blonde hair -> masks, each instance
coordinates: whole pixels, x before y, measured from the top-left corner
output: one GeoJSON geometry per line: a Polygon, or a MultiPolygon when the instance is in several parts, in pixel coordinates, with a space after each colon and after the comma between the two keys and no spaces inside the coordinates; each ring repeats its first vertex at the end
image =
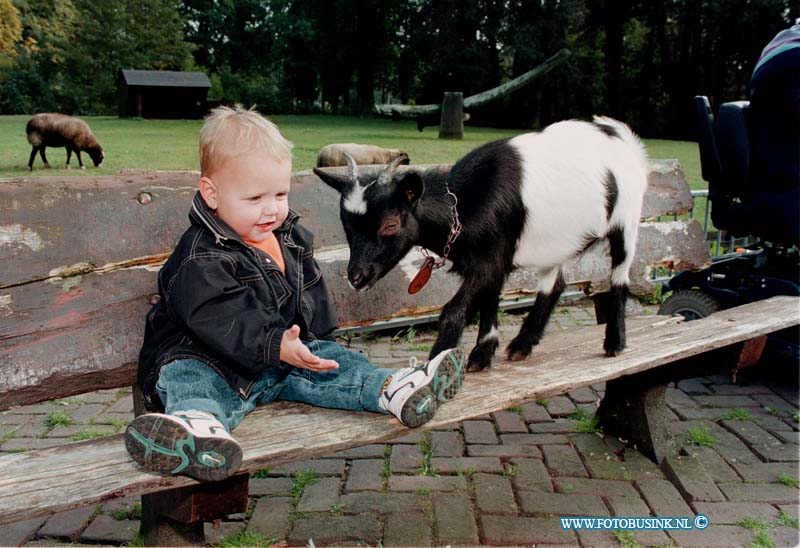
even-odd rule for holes
{"type": "Polygon", "coordinates": [[[206,118],[200,133],[199,143],[201,170],[201,175],[206,176],[224,164],[226,160],[248,152],[265,151],[277,161],[292,159],[292,143],[284,138],[275,124],[265,118],[253,108],[247,109],[237,104],[232,108],[223,106],[213,109],[206,118]]]}

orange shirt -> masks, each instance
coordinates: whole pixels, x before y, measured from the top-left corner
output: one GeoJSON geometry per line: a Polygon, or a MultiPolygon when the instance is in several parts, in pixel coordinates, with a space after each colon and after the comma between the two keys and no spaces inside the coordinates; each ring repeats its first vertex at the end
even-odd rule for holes
{"type": "Polygon", "coordinates": [[[281,272],[285,274],[285,264],[279,242],[273,233],[269,233],[268,237],[264,240],[260,242],[254,242],[249,240],[245,240],[246,243],[251,246],[267,253],[274,261],[281,271],[281,272]]]}

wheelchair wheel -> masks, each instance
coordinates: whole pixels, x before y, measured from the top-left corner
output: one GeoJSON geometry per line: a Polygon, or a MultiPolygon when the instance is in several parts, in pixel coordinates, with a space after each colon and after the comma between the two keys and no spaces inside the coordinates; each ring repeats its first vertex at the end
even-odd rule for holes
{"type": "Polygon", "coordinates": [[[680,314],[687,321],[703,318],[722,309],[716,299],[707,294],[695,289],[683,289],[676,291],[663,302],[659,308],[658,315],[671,315],[680,314]]]}

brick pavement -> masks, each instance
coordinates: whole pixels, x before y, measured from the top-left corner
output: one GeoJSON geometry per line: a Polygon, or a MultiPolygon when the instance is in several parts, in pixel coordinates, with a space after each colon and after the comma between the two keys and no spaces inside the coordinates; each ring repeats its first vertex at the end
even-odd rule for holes
{"type": "MultiPolygon", "coordinates": [[[[367,445],[316,459],[261,471],[251,480],[249,512],[206,526],[208,544],[238,538],[241,546],[272,540],[303,547],[311,537],[316,545],[426,546],[443,545],[696,546],[747,546],[767,535],[777,547],[798,544],[798,372],[763,368],[741,372],[735,385],[725,375],[685,380],[667,391],[672,431],[682,442],[681,455],[667,460],[660,467],[616,439],[578,432],[580,407],[591,412],[604,392],[602,384],[460,423],[448,429],[407,435],[384,444],[367,445]],[[712,525],[704,531],[639,531],[630,535],[604,531],[564,531],[556,516],[691,516],[697,513],[707,514],[712,525]]],[[[0,452],[24,451],[121,431],[133,415],[130,389],[92,393],[0,413],[0,452]]],[[[140,545],[138,533],[140,508],[136,499],[124,499],[0,527],[0,546],[140,545]]],[[[426,355],[435,334],[423,331],[394,336],[362,336],[348,341],[351,347],[365,352],[378,364],[396,365],[413,354],[426,355]]],[[[566,305],[555,310],[549,336],[574,326],[595,323],[592,308],[566,305]]],[[[521,318],[508,313],[501,328],[501,340],[510,340],[521,318]]],[[[463,338],[469,345],[476,335],[473,328],[463,338]]]]}

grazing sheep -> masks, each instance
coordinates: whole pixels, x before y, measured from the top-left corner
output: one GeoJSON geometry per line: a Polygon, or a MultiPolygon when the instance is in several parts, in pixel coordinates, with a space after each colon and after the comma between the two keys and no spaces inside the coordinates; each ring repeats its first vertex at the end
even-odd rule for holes
{"type": "Polygon", "coordinates": [[[396,158],[403,156],[406,158],[404,163],[408,164],[408,156],[404,151],[397,149],[385,149],[377,146],[371,145],[351,143],[337,143],[327,145],[320,150],[317,161],[317,167],[327,167],[346,166],[347,162],[345,158],[345,154],[349,154],[355,161],[358,165],[382,164],[388,164],[396,158]]]}
{"type": "Polygon", "coordinates": [[[89,127],[83,120],[58,113],[41,113],[33,116],[29,121],[26,128],[28,142],[33,146],[29,161],[29,170],[32,171],[33,163],[38,150],[46,168],[50,167],[45,154],[45,147],[66,147],[67,153],[66,165],[69,170],[72,151],[76,154],[80,168],[84,169],[80,154],[81,151],[87,151],[96,168],[100,166],[104,159],[103,151],[89,127]]]}
{"type": "Polygon", "coordinates": [[[350,248],[348,280],[356,290],[368,290],[417,244],[443,256],[449,243],[452,269],[464,279],[460,288],[442,310],[439,320],[439,334],[430,355],[458,345],[466,322],[479,311],[480,321],[477,343],[469,357],[468,370],[474,371],[489,367],[498,344],[497,310],[502,287],[515,265],[531,268],[538,274],[537,297],[517,336],[508,344],[507,355],[510,360],[523,360],[540,340],[553,309],[564,288],[562,267],[600,240],[608,241],[611,260],[611,298],[608,303],[604,348],[606,355],[615,356],[625,348],[625,304],[648,172],[646,154],[640,141],[626,125],[610,118],[596,117],[593,122],[567,121],[551,125],[539,133],[530,133],[482,145],[457,162],[447,175],[432,169],[421,172],[397,169],[397,160],[373,180],[359,180],[356,164],[351,162],[348,176],[314,169],[323,181],[341,193],[340,215],[350,248]],[[454,208],[462,225],[461,233],[454,229],[454,208]]]}

